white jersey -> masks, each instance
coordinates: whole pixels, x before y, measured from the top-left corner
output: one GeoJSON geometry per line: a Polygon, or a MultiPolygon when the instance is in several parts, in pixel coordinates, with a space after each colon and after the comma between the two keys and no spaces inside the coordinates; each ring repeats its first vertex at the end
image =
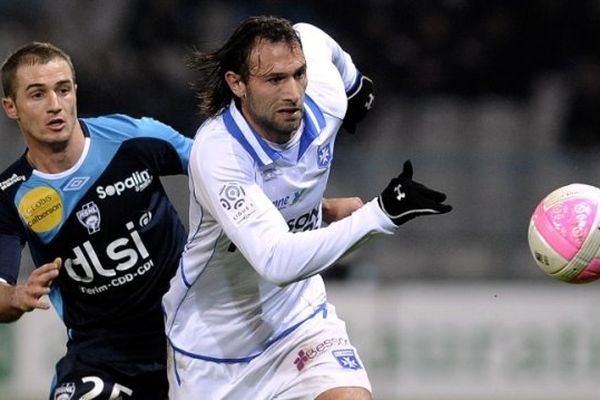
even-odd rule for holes
{"type": "Polygon", "coordinates": [[[190,233],[177,273],[171,281],[170,289],[163,299],[168,340],[175,351],[192,357],[219,362],[244,362],[258,356],[273,343],[283,338],[308,319],[326,312],[326,295],[323,281],[319,273],[333,264],[361,240],[373,233],[393,233],[396,227],[373,200],[346,218],[321,229],[321,204],[330,171],[335,138],[346,110],[347,101],[346,92],[356,81],[358,72],[351,59],[334,40],[316,27],[299,23],[296,28],[300,34],[307,63],[308,85],[305,98],[303,122],[292,140],[282,147],[268,143],[253,131],[233,103],[221,114],[207,121],[199,128],[193,145],[189,167],[190,187],[190,233]]]}

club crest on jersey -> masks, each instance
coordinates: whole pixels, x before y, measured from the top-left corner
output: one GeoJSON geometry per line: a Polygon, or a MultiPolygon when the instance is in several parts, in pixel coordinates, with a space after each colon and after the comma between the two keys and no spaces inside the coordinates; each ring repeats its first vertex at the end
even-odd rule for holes
{"type": "Polygon", "coordinates": [[[54,400],[70,400],[73,396],[75,392],[75,384],[71,382],[67,382],[69,383],[64,383],[55,389],[54,394],[54,400]]]}
{"type": "Polygon", "coordinates": [[[243,188],[239,183],[231,182],[224,185],[219,192],[219,200],[221,205],[235,224],[238,225],[249,218],[256,210],[254,203],[247,198],[243,188]]]}
{"type": "Polygon", "coordinates": [[[318,161],[318,167],[322,169],[326,168],[330,165],[332,157],[332,151],[331,153],[330,143],[328,142],[318,147],[317,151],[318,161]]]}
{"type": "Polygon", "coordinates": [[[362,368],[361,364],[360,364],[356,355],[353,349],[344,349],[342,350],[336,350],[332,351],[333,356],[335,357],[338,362],[343,368],[357,370],[362,368]]]}
{"type": "Polygon", "coordinates": [[[100,229],[100,222],[101,220],[100,211],[97,205],[93,201],[83,205],[81,210],[77,211],[76,215],[79,221],[83,226],[87,228],[89,234],[97,233],[100,229]]]}

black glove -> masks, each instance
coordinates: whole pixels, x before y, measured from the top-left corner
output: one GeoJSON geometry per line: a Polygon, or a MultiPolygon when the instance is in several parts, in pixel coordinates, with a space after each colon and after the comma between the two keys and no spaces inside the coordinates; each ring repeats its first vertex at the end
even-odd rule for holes
{"type": "Polygon", "coordinates": [[[452,209],[451,205],[441,204],[447,199],[445,194],[428,188],[421,184],[412,180],[413,172],[413,168],[409,159],[404,164],[402,173],[391,181],[378,198],[379,205],[388,217],[398,226],[418,216],[434,214],[442,214],[450,212],[452,209]]]}
{"type": "Polygon", "coordinates": [[[366,115],[368,111],[372,108],[374,101],[374,86],[371,79],[363,75],[361,75],[356,85],[348,94],[348,104],[346,113],[342,125],[346,131],[352,134],[356,132],[357,125],[366,115]]]}

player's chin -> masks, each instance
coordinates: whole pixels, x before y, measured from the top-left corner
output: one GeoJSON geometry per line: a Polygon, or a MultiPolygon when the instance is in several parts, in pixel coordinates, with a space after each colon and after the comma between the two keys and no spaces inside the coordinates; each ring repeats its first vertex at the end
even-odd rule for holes
{"type": "Polygon", "coordinates": [[[301,119],[302,118],[286,118],[282,120],[281,120],[279,124],[280,131],[285,132],[290,132],[290,133],[295,131],[300,127],[301,119]]]}

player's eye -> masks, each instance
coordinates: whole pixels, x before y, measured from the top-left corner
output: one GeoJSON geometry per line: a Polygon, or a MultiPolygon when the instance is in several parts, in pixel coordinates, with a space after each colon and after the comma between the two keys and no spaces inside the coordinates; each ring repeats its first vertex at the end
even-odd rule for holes
{"type": "Polygon", "coordinates": [[[31,92],[30,91],[29,97],[33,99],[38,99],[42,98],[44,93],[42,91],[38,90],[35,91],[31,92]]]}
{"type": "Polygon", "coordinates": [[[268,82],[275,84],[281,83],[283,81],[283,77],[279,76],[274,76],[276,77],[270,77],[268,80],[268,82]]]}
{"type": "Polygon", "coordinates": [[[57,93],[64,96],[65,95],[69,94],[72,90],[72,86],[69,84],[65,84],[58,86],[57,91],[57,93]]]}

